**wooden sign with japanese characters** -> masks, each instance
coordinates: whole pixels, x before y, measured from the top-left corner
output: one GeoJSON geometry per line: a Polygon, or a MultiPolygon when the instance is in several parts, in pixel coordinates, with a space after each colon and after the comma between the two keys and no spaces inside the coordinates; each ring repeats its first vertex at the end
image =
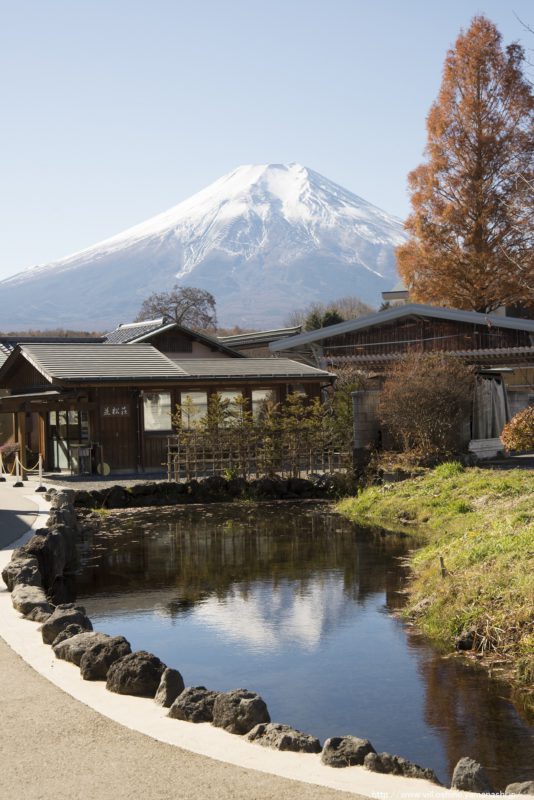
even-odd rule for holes
{"type": "Polygon", "coordinates": [[[110,418],[125,417],[130,417],[130,408],[128,405],[120,404],[118,405],[106,405],[102,406],[102,416],[110,418]]]}

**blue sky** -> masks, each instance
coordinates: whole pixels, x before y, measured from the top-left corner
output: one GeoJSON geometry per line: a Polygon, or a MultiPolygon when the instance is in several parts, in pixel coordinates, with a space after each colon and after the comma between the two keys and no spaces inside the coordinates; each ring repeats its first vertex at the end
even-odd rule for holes
{"type": "Polygon", "coordinates": [[[514,13],[534,28],[534,9],[531,0],[403,0],[63,0],[0,0],[0,89],[2,120],[0,127],[0,277],[62,257],[120,231],[174,205],[240,164],[297,161],[318,171],[389,212],[404,218],[408,211],[406,174],[420,162],[425,141],[425,117],[438,91],[445,52],[475,13],[484,13],[498,25],[506,43],[517,38],[534,48],[534,38],[524,30],[514,13]]]}

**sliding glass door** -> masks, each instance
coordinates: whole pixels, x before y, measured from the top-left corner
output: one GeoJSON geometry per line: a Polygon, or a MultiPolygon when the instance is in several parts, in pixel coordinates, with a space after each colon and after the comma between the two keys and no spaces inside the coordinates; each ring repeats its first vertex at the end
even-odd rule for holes
{"type": "Polygon", "coordinates": [[[61,410],[48,412],[47,428],[48,432],[48,440],[49,468],[59,471],[71,469],[72,451],[73,446],[88,444],[90,439],[88,413],[77,409],[63,409],[61,410]]]}

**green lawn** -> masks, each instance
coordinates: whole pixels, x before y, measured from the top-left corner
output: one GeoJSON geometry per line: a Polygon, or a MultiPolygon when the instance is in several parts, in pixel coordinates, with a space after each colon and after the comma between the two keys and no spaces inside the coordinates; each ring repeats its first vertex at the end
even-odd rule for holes
{"type": "Polygon", "coordinates": [[[416,619],[418,626],[436,642],[448,650],[453,650],[455,637],[465,629],[474,629],[476,648],[485,663],[502,662],[512,682],[523,687],[531,702],[534,695],[534,475],[528,471],[494,471],[463,467],[454,461],[440,466],[422,476],[396,484],[367,488],[357,497],[339,502],[338,511],[361,524],[378,526],[387,530],[424,533],[427,543],[412,557],[413,577],[406,614],[416,619]],[[444,562],[447,575],[441,577],[440,556],[444,562]]]}

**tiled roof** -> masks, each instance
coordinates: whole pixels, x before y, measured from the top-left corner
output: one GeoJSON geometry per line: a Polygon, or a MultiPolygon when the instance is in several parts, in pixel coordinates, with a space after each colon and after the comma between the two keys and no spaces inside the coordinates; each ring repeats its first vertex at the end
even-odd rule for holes
{"type": "Polygon", "coordinates": [[[16,348],[17,345],[25,343],[33,344],[38,343],[52,343],[56,344],[61,343],[67,343],[71,344],[80,343],[101,343],[103,338],[94,336],[68,337],[28,336],[5,336],[0,338],[0,368],[10,355],[16,348]]]}
{"type": "Polygon", "coordinates": [[[331,376],[328,372],[293,360],[281,358],[262,358],[220,359],[191,359],[173,360],[191,377],[195,379],[227,378],[231,379],[266,378],[322,378],[327,379],[331,376]]]}
{"type": "Polygon", "coordinates": [[[148,344],[131,345],[126,348],[122,345],[80,344],[63,344],[59,345],[43,344],[25,345],[21,345],[21,351],[28,360],[52,382],[86,382],[118,380],[174,380],[184,376],[184,371],[155,348],[148,344]]]}
{"type": "Polygon", "coordinates": [[[116,329],[105,335],[105,344],[125,344],[136,340],[149,334],[154,333],[162,328],[172,326],[169,322],[163,317],[157,319],[119,325],[116,329]]]}
{"type": "Polygon", "coordinates": [[[6,359],[10,354],[14,348],[8,344],[1,341],[0,342],[0,358],[6,359]]]}

